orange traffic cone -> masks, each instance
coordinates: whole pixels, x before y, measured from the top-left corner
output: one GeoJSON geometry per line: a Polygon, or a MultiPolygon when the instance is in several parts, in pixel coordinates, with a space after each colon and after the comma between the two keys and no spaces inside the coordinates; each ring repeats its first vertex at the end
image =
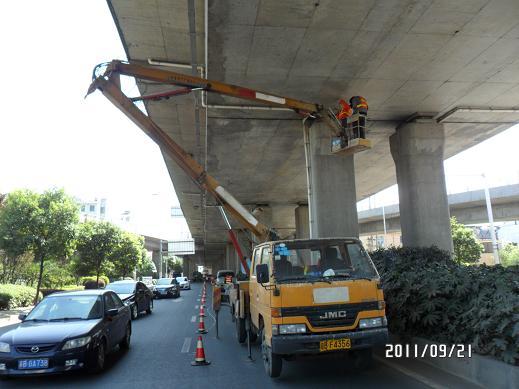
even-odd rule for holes
{"type": "Polygon", "coordinates": [[[204,305],[201,305],[200,308],[199,316],[204,316],[204,317],[206,316],[205,313],[204,305]]]}
{"type": "Polygon", "coordinates": [[[200,316],[198,329],[198,333],[200,333],[204,334],[208,332],[205,328],[204,319],[204,317],[202,316],[200,316]]]}
{"type": "Polygon", "coordinates": [[[199,336],[197,342],[196,354],[195,355],[195,360],[191,362],[192,366],[199,366],[208,365],[212,362],[206,360],[205,358],[205,354],[202,341],[202,336],[199,336]]]}

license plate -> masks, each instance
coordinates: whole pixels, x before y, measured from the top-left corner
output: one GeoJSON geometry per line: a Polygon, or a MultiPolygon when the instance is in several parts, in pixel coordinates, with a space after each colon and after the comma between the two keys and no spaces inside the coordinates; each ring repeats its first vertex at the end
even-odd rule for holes
{"type": "Polygon", "coordinates": [[[342,338],[338,339],[332,339],[320,341],[320,352],[339,350],[346,349],[350,349],[351,347],[351,340],[348,338],[342,338]]]}
{"type": "Polygon", "coordinates": [[[18,369],[44,369],[48,368],[49,362],[48,364],[48,359],[30,359],[28,360],[19,360],[18,363],[18,369]]]}
{"type": "Polygon", "coordinates": [[[167,295],[167,291],[163,290],[161,290],[160,293],[161,294],[165,295],[166,293],[167,295]]]}

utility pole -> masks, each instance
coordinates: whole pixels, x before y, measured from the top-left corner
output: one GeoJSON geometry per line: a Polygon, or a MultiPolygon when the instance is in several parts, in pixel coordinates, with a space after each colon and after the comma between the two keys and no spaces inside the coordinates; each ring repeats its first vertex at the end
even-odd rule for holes
{"type": "Polygon", "coordinates": [[[387,247],[386,246],[386,237],[387,233],[386,222],[385,211],[385,207],[386,206],[382,205],[382,211],[383,221],[384,235],[384,239],[383,248],[387,247]]]}
{"type": "Polygon", "coordinates": [[[485,174],[482,174],[484,186],[484,188],[488,218],[490,226],[490,230],[492,242],[494,260],[494,264],[500,264],[500,260],[498,250],[498,246],[495,232],[493,216],[490,195],[485,174]]]}

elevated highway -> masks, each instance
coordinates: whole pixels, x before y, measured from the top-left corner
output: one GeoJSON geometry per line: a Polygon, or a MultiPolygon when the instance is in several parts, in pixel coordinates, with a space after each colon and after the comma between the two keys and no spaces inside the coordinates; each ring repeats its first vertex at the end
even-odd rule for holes
{"type": "MultiPolygon", "coordinates": [[[[358,235],[354,203],[398,182],[404,190],[400,203],[405,206],[404,243],[424,245],[432,243],[449,248],[448,210],[443,172],[439,167],[443,160],[504,130],[519,120],[519,7],[514,0],[437,1],[429,0],[323,0],[310,2],[297,0],[234,0],[224,1],[180,0],[164,1],[109,0],[108,4],[129,60],[147,62],[151,59],[193,66],[185,72],[205,72],[209,78],[324,104],[333,104],[339,98],[359,94],[367,98],[370,105],[370,129],[368,135],[373,141],[373,150],[329,163],[335,165],[328,178],[324,170],[315,173],[322,174],[321,191],[336,191],[335,199],[323,201],[323,192],[315,196],[314,216],[326,207],[334,209],[337,220],[351,220],[349,226],[338,226],[337,235],[358,235]],[[418,219],[435,230],[413,231],[418,219]],[[344,183],[339,188],[331,184],[344,183]]],[[[259,110],[252,107],[235,107],[244,102],[212,95],[205,103],[200,96],[183,96],[165,101],[145,103],[148,114],[198,160],[241,202],[257,210],[258,217],[287,236],[296,233],[297,205],[308,202],[303,133],[300,119],[292,112],[259,110]]],[[[164,158],[192,234],[206,261],[220,261],[230,256],[225,227],[217,210],[210,201],[206,201],[186,176],[168,157],[164,158]]],[[[140,94],[163,91],[165,86],[139,82],[140,94]]],[[[247,237],[242,235],[242,245],[249,245],[247,237]]],[[[314,148],[320,139],[313,139],[314,148]]]]}
{"type": "MultiPolygon", "coordinates": [[[[467,192],[448,195],[450,212],[451,216],[455,216],[458,221],[463,224],[471,224],[488,223],[488,217],[484,190],[477,190],[467,192]]],[[[384,207],[384,210],[380,207],[359,212],[360,235],[367,235],[384,232],[384,228],[383,215],[385,215],[387,232],[400,231],[399,205],[397,204],[384,207]]],[[[491,199],[493,215],[495,221],[504,221],[519,220],[519,184],[490,188],[489,190],[491,199]]]]}

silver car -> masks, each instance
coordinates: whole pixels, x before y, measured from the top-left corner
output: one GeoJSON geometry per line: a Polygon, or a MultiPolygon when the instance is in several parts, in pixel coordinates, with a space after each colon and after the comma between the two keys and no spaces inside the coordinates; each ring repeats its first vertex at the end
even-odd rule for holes
{"type": "Polygon", "coordinates": [[[186,277],[180,276],[182,277],[176,277],[176,279],[179,284],[181,289],[188,290],[192,289],[191,288],[189,279],[186,277]]]}

